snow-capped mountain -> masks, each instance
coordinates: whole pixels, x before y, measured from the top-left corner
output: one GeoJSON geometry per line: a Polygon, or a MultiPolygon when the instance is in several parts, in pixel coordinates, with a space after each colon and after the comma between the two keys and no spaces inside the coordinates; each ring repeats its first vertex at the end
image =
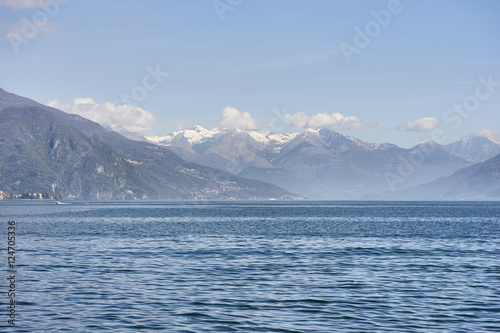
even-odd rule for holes
{"type": "Polygon", "coordinates": [[[475,163],[483,162],[499,154],[500,154],[500,145],[496,143],[489,138],[474,134],[465,137],[458,141],[450,144],[445,147],[448,152],[454,155],[465,159],[475,163]]]}
{"type": "Polygon", "coordinates": [[[283,147],[295,137],[298,133],[288,134],[278,134],[267,131],[249,130],[238,130],[218,129],[208,130],[200,126],[195,127],[171,133],[164,136],[147,137],[148,140],[157,144],[167,146],[186,160],[209,166],[237,174],[245,168],[250,166],[263,167],[274,167],[270,163],[270,159],[279,153],[283,147]]]}
{"type": "Polygon", "coordinates": [[[216,140],[222,136],[229,135],[242,134],[247,135],[263,146],[269,146],[278,147],[281,145],[285,144],[300,133],[282,134],[274,133],[269,131],[249,130],[238,130],[240,129],[233,130],[223,129],[221,130],[217,129],[208,130],[200,126],[194,126],[194,127],[187,129],[176,131],[163,136],[152,136],[146,137],[149,141],[161,145],[171,145],[172,141],[180,139],[184,137],[191,146],[196,146],[205,144],[216,140]]]}
{"type": "Polygon", "coordinates": [[[163,136],[153,136],[145,137],[151,142],[162,145],[168,145],[176,138],[184,137],[190,145],[198,144],[206,141],[211,139],[222,132],[218,129],[208,130],[200,126],[194,126],[193,128],[176,131],[163,136]]]}
{"type": "MultiPolygon", "coordinates": [[[[168,149],[148,142],[132,141],[93,122],[78,115],[70,114],[5,91],[0,88],[0,189],[8,193],[39,192],[70,199],[98,200],[103,199],[267,199],[297,199],[302,198],[273,185],[236,176],[230,173],[187,162],[168,149]]],[[[115,127],[114,131],[122,129],[115,127]]]]}
{"type": "Polygon", "coordinates": [[[430,182],[440,177],[450,175],[457,170],[472,163],[447,151],[444,147],[432,142],[421,144],[409,149],[404,149],[389,143],[382,144],[369,142],[326,129],[310,129],[300,133],[292,133],[280,134],[267,131],[251,130],[207,130],[200,126],[157,137],[146,137],[152,142],[166,146],[186,160],[230,172],[247,178],[266,181],[311,198],[326,199],[356,199],[373,192],[403,188],[430,182]]]}
{"type": "Polygon", "coordinates": [[[142,134],[136,132],[132,132],[128,130],[121,126],[113,126],[105,124],[104,123],[103,127],[109,131],[113,131],[129,139],[134,141],[138,141],[149,142],[149,140],[145,138],[142,134]]]}

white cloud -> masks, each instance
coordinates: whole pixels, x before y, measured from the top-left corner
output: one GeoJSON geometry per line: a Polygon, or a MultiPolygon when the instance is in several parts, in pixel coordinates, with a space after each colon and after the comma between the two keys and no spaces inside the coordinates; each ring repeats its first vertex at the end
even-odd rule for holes
{"type": "Polygon", "coordinates": [[[485,129],[475,134],[477,134],[479,136],[485,137],[497,144],[500,144],[500,130],[493,130],[485,129]]]}
{"type": "Polygon", "coordinates": [[[296,128],[306,128],[308,125],[309,116],[305,115],[303,112],[299,112],[292,115],[290,114],[286,114],[285,117],[286,122],[287,126],[293,127],[296,128]]]}
{"type": "Polygon", "coordinates": [[[9,7],[15,9],[35,8],[39,7],[40,0],[0,0],[0,5],[3,6],[9,7]]]}
{"type": "Polygon", "coordinates": [[[309,116],[301,112],[293,114],[287,114],[285,118],[288,126],[296,128],[327,128],[333,130],[342,130],[346,131],[353,130],[364,130],[374,127],[375,123],[367,121],[363,121],[354,116],[345,116],[340,113],[335,113],[329,114],[323,113],[319,113],[309,116]]]}
{"type": "Polygon", "coordinates": [[[76,114],[101,124],[106,124],[112,126],[121,126],[130,131],[142,131],[147,130],[157,123],[157,118],[151,113],[138,107],[127,105],[118,105],[108,102],[100,104],[94,102],[92,98],[75,98],[74,102],[62,102],[55,100],[48,103],[49,106],[56,108],[68,113],[76,114]]]}
{"type": "Polygon", "coordinates": [[[249,129],[258,129],[255,121],[252,117],[249,112],[239,112],[236,108],[228,106],[228,107],[224,108],[222,115],[217,125],[219,129],[220,128],[235,129],[240,129],[244,130],[249,129]]]}
{"type": "Polygon", "coordinates": [[[405,125],[405,127],[407,131],[411,131],[423,133],[424,132],[429,132],[433,130],[438,126],[440,122],[439,119],[430,117],[425,117],[417,120],[413,122],[410,122],[405,125]]]}

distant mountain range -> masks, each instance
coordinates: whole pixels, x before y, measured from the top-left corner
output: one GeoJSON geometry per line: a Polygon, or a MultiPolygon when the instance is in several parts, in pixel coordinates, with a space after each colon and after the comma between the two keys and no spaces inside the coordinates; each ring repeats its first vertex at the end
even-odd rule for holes
{"type": "Polygon", "coordinates": [[[73,199],[229,199],[297,199],[301,197],[278,187],[261,181],[247,179],[227,172],[185,161],[168,149],[148,142],[132,141],[87,119],[46,106],[29,99],[12,94],[0,89],[0,190],[12,194],[29,192],[46,193],[73,199]]]}
{"type": "Polygon", "coordinates": [[[390,193],[385,193],[381,195],[373,195],[367,199],[393,199],[418,200],[500,200],[500,154],[486,161],[471,166],[460,170],[447,177],[443,177],[429,183],[390,193]]]}
{"type": "Polygon", "coordinates": [[[300,133],[277,134],[268,131],[250,130],[208,130],[198,126],[188,129],[174,132],[163,136],[147,137],[148,141],[167,147],[186,160],[233,173],[248,178],[265,181],[314,199],[359,199],[375,193],[402,193],[397,191],[406,188],[431,182],[441,177],[449,176],[461,169],[486,160],[500,153],[500,146],[487,138],[475,135],[469,136],[446,146],[439,145],[431,141],[421,144],[409,149],[401,148],[393,144],[377,144],[361,140],[326,129],[307,130],[300,133]]]}
{"type": "Polygon", "coordinates": [[[470,135],[465,137],[458,141],[445,146],[445,149],[450,153],[456,156],[458,156],[472,162],[477,163],[485,161],[499,154],[500,154],[500,146],[496,143],[485,137],[480,136],[476,135],[470,135]]]}
{"type": "Polygon", "coordinates": [[[282,134],[256,130],[208,130],[198,126],[157,137],[146,137],[119,127],[102,126],[87,119],[46,106],[0,89],[0,190],[13,194],[33,192],[78,199],[300,199],[300,198],[347,200],[365,199],[468,200],[500,199],[500,145],[486,137],[471,135],[451,144],[443,146],[431,141],[407,149],[388,143],[381,144],[368,142],[327,129],[310,129],[303,132],[282,134]]]}

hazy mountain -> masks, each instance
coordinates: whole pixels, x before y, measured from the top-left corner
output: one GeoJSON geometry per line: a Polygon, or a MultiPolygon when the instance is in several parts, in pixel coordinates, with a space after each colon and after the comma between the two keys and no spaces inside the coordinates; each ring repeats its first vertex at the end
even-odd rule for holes
{"type": "Polygon", "coordinates": [[[482,162],[487,160],[499,154],[500,154],[500,146],[491,140],[485,137],[476,135],[471,135],[466,137],[465,137],[458,141],[445,146],[445,149],[450,153],[454,155],[465,159],[475,163],[482,162]]]}
{"type": "Polygon", "coordinates": [[[36,106],[40,106],[46,108],[43,105],[33,100],[10,93],[0,88],[0,111],[9,107],[23,107],[36,106]]]}
{"type": "Polygon", "coordinates": [[[462,169],[449,176],[440,178],[430,183],[391,193],[386,193],[376,198],[414,200],[498,200],[500,197],[500,154],[488,160],[462,169]]]}
{"type": "Polygon", "coordinates": [[[186,160],[198,163],[237,174],[247,167],[273,168],[269,161],[279,153],[283,145],[290,141],[297,134],[277,134],[265,131],[251,130],[244,131],[240,130],[207,130],[200,126],[199,126],[158,137],[146,137],[152,142],[169,147],[173,151],[186,160]]]}
{"type": "Polygon", "coordinates": [[[246,179],[221,171],[184,161],[171,151],[148,142],[132,141],[89,120],[45,106],[33,101],[4,91],[0,89],[0,189],[9,193],[38,192],[61,195],[67,198],[96,199],[139,198],[160,199],[183,199],[274,198],[298,198],[283,189],[258,181],[246,179]]]}
{"type": "Polygon", "coordinates": [[[129,139],[134,141],[138,141],[149,142],[142,134],[136,132],[132,132],[128,130],[121,126],[112,126],[105,124],[104,123],[103,127],[108,130],[110,131],[114,131],[119,134],[129,139]]]}
{"type": "Polygon", "coordinates": [[[179,131],[160,137],[147,137],[152,141],[169,147],[184,159],[230,172],[249,178],[269,182],[311,198],[326,199],[357,199],[369,193],[387,190],[391,187],[398,189],[429,182],[443,176],[447,176],[459,169],[473,163],[451,154],[444,147],[432,142],[418,145],[410,149],[404,149],[392,144],[377,144],[358,139],[326,129],[309,130],[299,133],[278,134],[267,131],[249,130],[208,130],[197,126],[190,129],[179,131]]]}

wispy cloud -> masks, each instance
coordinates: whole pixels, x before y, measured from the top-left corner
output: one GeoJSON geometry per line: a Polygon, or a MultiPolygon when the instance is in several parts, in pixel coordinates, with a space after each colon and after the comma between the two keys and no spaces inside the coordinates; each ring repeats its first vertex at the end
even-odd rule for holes
{"type": "Polygon", "coordinates": [[[334,130],[342,130],[346,131],[353,130],[367,130],[377,125],[373,122],[361,120],[354,116],[346,116],[340,113],[335,113],[329,114],[323,113],[319,113],[309,116],[299,111],[298,113],[286,115],[286,122],[289,127],[300,128],[326,128],[334,130]]]}
{"type": "Polygon", "coordinates": [[[439,119],[430,117],[424,117],[412,122],[410,122],[405,125],[405,129],[408,131],[418,132],[423,133],[433,131],[438,126],[440,122],[439,119]]]}
{"type": "Polygon", "coordinates": [[[0,0],[0,5],[3,6],[9,7],[13,9],[21,9],[32,8],[36,8],[40,6],[40,2],[44,2],[40,0],[0,0]]]}
{"type": "Polygon", "coordinates": [[[41,18],[35,22],[31,22],[25,18],[12,26],[6,35],[6,40],[19,39],[33,39],[39,37],[41,33],[51,34],[55,32],[56,28],[54,24],[49,21],[45,18],[41,18]]]}
{"type": "Polygon", "coordinates": [[[71,102],[62,102],[55,100],[48,103],[49,106],[56,108],[68,113],[76,114],[104,125],[117,126],[121,126],[130,131],[142,131],[147,130],[157,123],[157,118],[151,113],[141,108],[128,105],[115,105],[109,102],[98,104],[91,98],[76,98],[71,102]]]}

